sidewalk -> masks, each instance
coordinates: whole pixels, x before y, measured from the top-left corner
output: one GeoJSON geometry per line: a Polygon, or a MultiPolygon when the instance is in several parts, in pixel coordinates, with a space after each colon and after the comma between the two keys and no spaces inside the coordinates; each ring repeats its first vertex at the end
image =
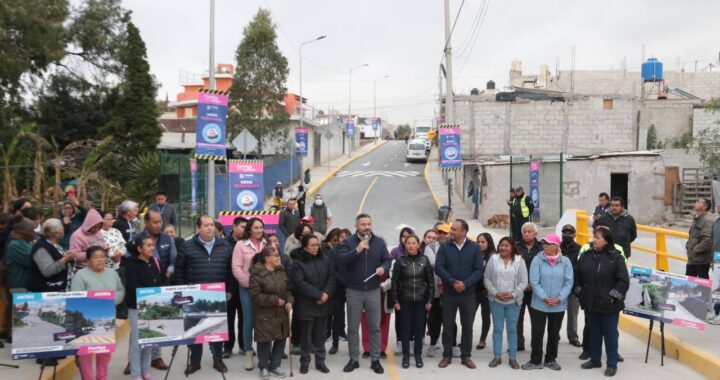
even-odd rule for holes
{"type": "MultiPolygon", "coordinates": [[[[710,378],[720,379],[720,326],[706,324],[704,331],[698,331],[671,325],[666,325],[665,341],[666,345],[666,355],[679,361],[710,378]]],[[[443,181],[438,161],[437,148],[433,147],[425,169],[425,177],[434,199],[438,207],[447,204],[447,186],[443,181]]],[[[468,235],[473,238],[483,232],[490,232],[496,242],[502,237],[507,235],[507,230],[489,229],[484,227],[481,221],[472,218],[472,210],[459,200],[453,202],[453,211],[451,219],[463,219],[467,221],[470,228],[468,235]]],[[[646,342],[648,337],[648,320],[622,315],[620,321],[620,328],[640,340],[646,342]]],[[[636,250],[632,253],[637,265],[654,267],[653,263],[655,259],[652,255],[636,250]]],[[[649,238],[646,234],[641,234],[635,244],[654,248],[654,239],[649,238]]],[[[653,332],[652,344],[658,351],[660,348],[660,334],[658,325],[653,332]]],[[[677,253],[682,251],[683,245],[670,238],[667,246],[677,253]]],[[[554,227],[540,230],[538,236],[554,231],[554,227]]],[[[676,262],[671,270],[681,273],[676,262]]],[[[460,196],[453,194],[454,198],[460,196]]]]}

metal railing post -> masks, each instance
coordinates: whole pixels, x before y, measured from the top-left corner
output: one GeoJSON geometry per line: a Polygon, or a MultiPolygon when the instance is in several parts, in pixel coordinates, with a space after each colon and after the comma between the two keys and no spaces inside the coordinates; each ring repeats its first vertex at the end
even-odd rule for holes
{"type": "MultiPolygon", "coordinates": [[[[656,235],[656,250],[663,253],[667,254],[666,235],[667,234],[658,232],[656,235]]],[[[665,255],[656,255],[656,269],[667,272],[669,269],[668,257],[665,255]]]]}
{"type": "Polygon", "coordinates": [[[582,246],[590,240],[587,235],[589,230],[589,218],[588,214],[586,210],[576,210],[576,242],[582,246]]]}

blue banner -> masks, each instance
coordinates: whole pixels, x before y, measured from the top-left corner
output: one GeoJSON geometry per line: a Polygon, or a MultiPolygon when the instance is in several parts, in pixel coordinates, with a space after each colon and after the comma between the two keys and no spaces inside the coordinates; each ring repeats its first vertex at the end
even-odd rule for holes
{"type": "Polygon", "coordinates": [[[229,164],[231,211],[256,211],[264,209],[263,161],[259,160],[231,160],[229,164]]]}
{"type": "Polygon", "coordinates": [[[372,126],[373,130],[377,131],[379,129],[380,125],[380,118],[373,118],[372,126]]]}
{"type": "Polygon", "coordinates": [[[449,169],[456,170],[462,167],[461,148],[460,142],[461,132],[459,127],[455,126],[444,126],[439,129],[439,136],[441,157],[440,164],[441,169],[449,169]]]}
{"type": "Polygon", "coordinates": [[[196,216],[198,212],[197,185],[198,181],[197,180],[197,170],[198,172],[197,161],[194,159],[190,159],[191,183],[191,216],[196,216]]]}
{"type": "Polygon", "coordinates": [[[540,161],[530,161],[530,196],[534,206],[533,216],[535,219],[539,218],[540,209],[539,198],[539,179],[540,161]]]}
{"type": "Polygon", "coordinates": [[[350,119],[346,120],[346,135],[349,137],[353,137],[355,133],[355,123],[354,119],[350,119]]]}
{"type": "Polygon", "coordinates": [[[227,138],[226,133],[226,121],[228,97],[225,93],[205,91],[198,93],[198,113],[196,135],[196,150],[195,154],[197,158],[205,159],[224,160],[226,159],[227,138]]]}
{"type": "Polygon", "coordinates": [[[307,156],[308,154],[308,128],[295,128],[296,155],[307,156]]]}

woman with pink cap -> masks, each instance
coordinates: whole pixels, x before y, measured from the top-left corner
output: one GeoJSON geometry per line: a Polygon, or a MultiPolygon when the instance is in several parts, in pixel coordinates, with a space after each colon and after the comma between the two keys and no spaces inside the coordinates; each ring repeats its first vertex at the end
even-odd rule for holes
{"type": "Polygon", "coordinates": [[[529,281],[532,288],[532,299],[529,311],[531,319],[531,356],[530,361],[522,365],[522,369],[527,370],[547,368],[554,370],[561,370],[560,366],[556,361],[560,336],[559,334],[567,305],[567,299],[572,290],[573,282],[573,266],[570,260],[561,254],[560,247],[562,240],[558,235],[552,233],[542,238],[543,252],[535,256],[531,264],[529,274],[529,281]],[[548,337],[544,360],[543,359],[543,341],[546,325],[547,327],[548,337]]]}

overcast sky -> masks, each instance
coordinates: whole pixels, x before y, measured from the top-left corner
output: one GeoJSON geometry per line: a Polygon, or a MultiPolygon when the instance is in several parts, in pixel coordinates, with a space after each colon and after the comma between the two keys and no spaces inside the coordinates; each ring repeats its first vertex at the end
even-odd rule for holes
{"type": "MultiPolygon", "coordinates": [[[[234,63],[235,50],[242,38],[243,29],[260,8],[269,8],[278,29],[278,45],[289,61],[290,71],[287,87],[290,92],[299,92],[299,43],[327,34],[325,39],[303,47],[303,95],[319,110],[331,107],[346,112],[348,105],[348,72],[350,67],[366,63],[370,65],[353,72],[352,110],[366,116],[373,114],[373,80],[388,75],[387,79],[377,80],[377,115],[395,123],[409,123],[432,118],[436,110],[437,81],[444,40],[443,0],[216,0],[216,63],[234,63]]],[[[547,63],[554,72],[557,59],[561,70],[569,70],[572,45],[576,47],[576,70],[619,68],[626,56],[628,71],[640,71],[641,47],[645,43],[646,57],[655,56],[664,62],[668,70],[674,70],[678,59],[689,70],[717,61],[720,50],[720,2],[699,0],[675,1],[643,1],[609,0],[600,2],[515,0],[489,0],[485,17],[475,23],[484,0],[465,0],[452,39],[454,54],[454,93],[468,93],[474,86],[482,89],[491,78],[500,86],[506,84],[510,62],[515,58],[522,60],[524,73],[538,74],[540,64],[547,63]],[[477,38],[472,37],[471,30],[477,30],[477,38]]],[[[208,57],[209,0],[124,0],[123,5],[133,11],[133,20],[138,26],[147,45],[151,71],[160,84],[159,97],[173,100],[181,89],[180,71],[199,74],[207,71],[208,57]]],[[[463,0],[451,0],[452,22],[463,0]]]]}

